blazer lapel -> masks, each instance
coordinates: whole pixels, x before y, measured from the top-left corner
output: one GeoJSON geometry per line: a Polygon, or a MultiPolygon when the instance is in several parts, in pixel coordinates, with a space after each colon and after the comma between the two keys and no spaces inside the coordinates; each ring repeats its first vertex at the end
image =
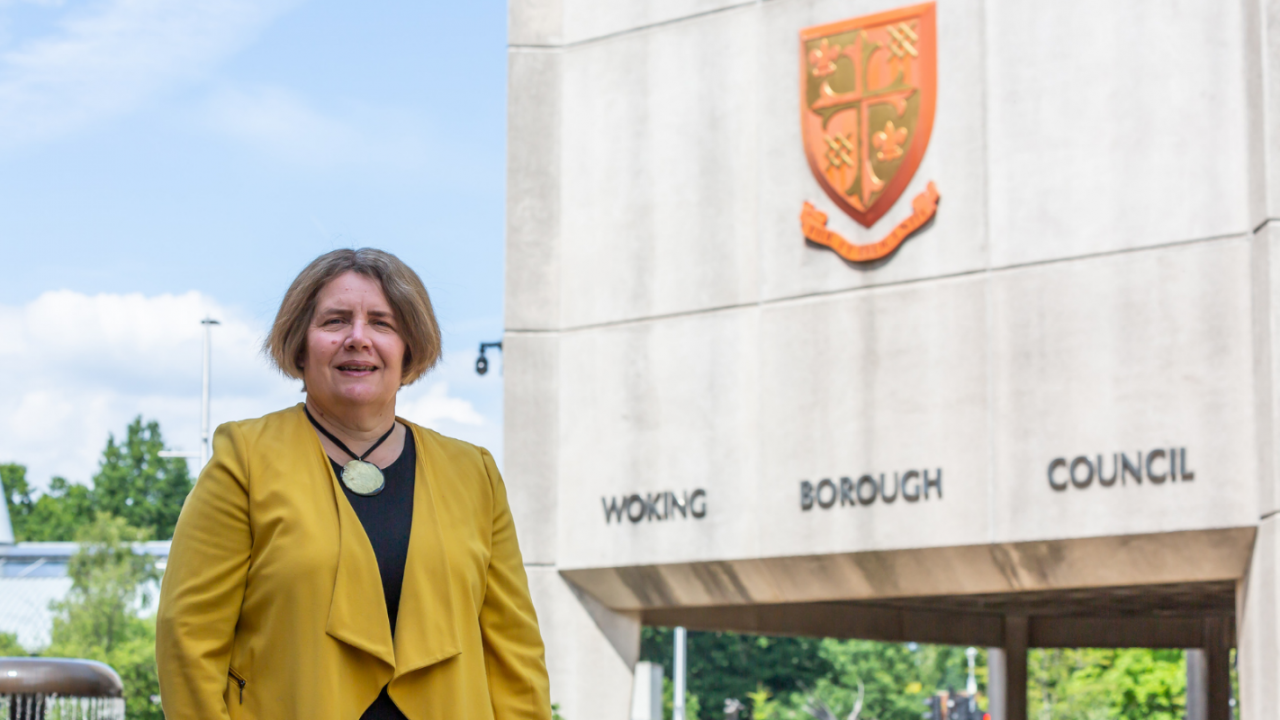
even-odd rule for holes
{"type": "MultiPolygon", "coordinates": [[[[339,542],[339,552],[337,568],[326,627],[326,634],[379,659],[391,669],[395,667],[396,661],[377,560],[361,522],[348,501],[316,434],[299,407],[296,417],[301,421],[301,429],[315,450],[307,455],[329,477],[337,511],[339,542]]],[[[321,472],[317,466],[312,472],[321,472]]]]}
{"type": "Polygon", "coordinates": [[[401,420],[412,432],[412,438],[416,442],[417,460],[412,527],[394,641],[395,678],[459,654],[460,644],[453,610],[452,593],[453,585],[433,486],[443,480],[432,474],[433,469],[447,467],[436,444],[429,434],[412,424],[401,420]]]}

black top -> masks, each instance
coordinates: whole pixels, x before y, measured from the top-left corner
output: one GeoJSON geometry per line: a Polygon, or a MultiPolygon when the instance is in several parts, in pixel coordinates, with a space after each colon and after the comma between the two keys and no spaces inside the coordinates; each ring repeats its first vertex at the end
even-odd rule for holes
{"type": "MultiPolygon", "coordinates": [[[[385,481],[385,488],[378,495],[362,496],[354,493],[343,485],[344,493],[360,520],[373,548],[377,560],[391,631],[394,636],[410,537],[416,472],[416,450],[412,433],[406,429],[405,443],[402,453],[392,464],[382,469],[385,481]]],[[[378,698],[361,716],[361,720],[407,720],[406,716],[392,703],[385,686],[378,698]]],[[[331,460],[337,477],[341,480],[342,466],[331,460]]]]}

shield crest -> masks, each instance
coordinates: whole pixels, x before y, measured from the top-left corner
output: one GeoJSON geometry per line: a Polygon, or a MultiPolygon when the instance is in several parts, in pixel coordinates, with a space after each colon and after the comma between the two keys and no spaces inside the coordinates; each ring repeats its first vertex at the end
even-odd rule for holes
{"type": "Polygon", "coordinates": [[[870,227],[895,204],[918,168],[930,138],[936,101],[936,33],[935,6],[932,2],[805,29],[801,33],[801,122],[804,146],[811,171],[825,192],[837,205],[864,227],[870,227]]]}

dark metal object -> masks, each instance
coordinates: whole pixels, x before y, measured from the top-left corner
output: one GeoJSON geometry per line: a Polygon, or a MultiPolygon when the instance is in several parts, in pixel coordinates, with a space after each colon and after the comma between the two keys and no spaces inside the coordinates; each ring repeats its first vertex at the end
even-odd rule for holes
{"type": "Polygon", "coordinates": [[[86,720],[123,720],[125,711],[121,678],[108,666],[98,662],[76,659],[0,658],[0,717],[9,720],[45,720],[49,718],[82,718],[86,720]]]}
{"type": "Polygon", "coordinates": [[[123,684],[117,673],[108,665],[94,661],[74,659],[16,658],[0,658],[0,694],[54,694],[68,696],[106,698],[123,698],[123,684]]]}
{"type": "Polygon", "coordinates": [[[501,340],[496,342],[480,343],[479,348],[479,355],[476,361],[475,367],[477,374],[483,376],[488,372],[489,362],[486,356],[486,350],[492,348],[502,351],[502,344],[501,340]]]}

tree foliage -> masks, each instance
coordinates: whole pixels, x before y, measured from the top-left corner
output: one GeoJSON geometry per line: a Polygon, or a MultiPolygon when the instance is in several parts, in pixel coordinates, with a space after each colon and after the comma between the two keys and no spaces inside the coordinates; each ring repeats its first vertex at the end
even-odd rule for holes
{"type": "Polygon", "coordinates": [[[117,445],[114,435],[109,436],[99,471],[94,477],[93,497],[96,508],[124,519],[133,527],[149,530],[154,538],[171,539],[183,503],[192,486],[186,460],[179,458],[163,458],[158,455],[165,448],[158,422],[153,420],[144,424],[140,415],[127,428],[125,440],[117,445]]]}
{"type": "MultiPolygon", "coordinates": [[[[689,632],[687,643],[687,692],[696,698],[701,710],[699,716],[705,720],[722,718],[725,698],[737,698],[746,703],[748,694],[762,686],[774,695],[787,694],[813,684],[832,672],[831,664],[816,652],[821,640],[810,638],[755,636],[724,632],[689,632]]],[[[673,677],[673,632],[669,629],[643,628],[641,659],[663,664],[665,677],[673,677]]]]}
{"type": "Polygon", "coordinates": [[[180,509],[192,485],[185,459],[161,458],[158,453],[165,448],[157,421],[143,422],[140,415],[127,427],[124,440],[118,443],[113,434],[109,438],[91,488],[56,477],[51,480],[49,490],[35,498],[26,477],[26,467],[16,464],[0,464],[0,479],[17,541],[71,541],[78,530],[93,522],[96,511],[106,511],[129,522],[134,527],[148,530],[153,538],[171,539],[180,509]]]}
{"type": "Polygon", "coordinates": [[[87,487],[71,483],[60,477],[54,477],[47,492],[37,497],[32,497],[32,489],[26,479],[26,468],[18,464],[1,464],[0,474],[16,541],[62,541],[72,539],[79,528],[91,522],[93,516],[91,492],[87,487]]]}
{"type": "MultiPolygon", "coordinates": [[[[742,635],[734,633],[692,632],[688,634],[687,683],[689,694],[698,700],[701,720],[719,720],[727,698],[735,698],[754,709],[757,720],[762,710],[771,719],[809,718],[803,710],[810,692],[820,698],[842,718],[854,707],[860,681],[864,688],[864,718],[873,717],[879,720],[919,720],[924,696],[947,686],[963,688],[968,673],[964,648],[850,640],[742,635]]],[[[667,677],[672,673],[673,635],[669,629],[645,627],[642,637],[642,659],[663,664],[667,677]]],[[[979,665],[985,669],[985,653],[980,654],[979,665]]],[[[985,685],[985,671],[978,674],[985,685]]]]}
{"type": "Polygon", "coordinates": [[[163,720],[161,709],[151,698],[159,693],[155,656],[155,619],[138,617],[147,608],[150,597],[149,588],[159,577],[152,558],[135,551],[134,544],[148,540],[149,532],[131,526],[122,519],[98,512],[93,522],[76,534],[81,547],[71,561],[68,571],[74,585],[65,600],[53,603],[55,613],[51,645],[43,654],[50,657],[70,657],[96,660],[110,665],[120,674],[125,686],[126,717],[150,720],[163,720]]]}
{"type": "MultiPolygon", "coordinates": [[[[123,441],[109,436],[92,488],[54,477],[47,491],[36,497],[28,482],[24,465],[0,464],[0,479],[17,541],[79,541],[80,547],[67,569],[73,583],[67,598],[52,605],[55,612],[51,645],[41,654],[51,657],[70,657],[97,660],[114,667],[124,682],[127,717],[145,720],[163,720],[161,707],[151,699],[159,694],[155,655],[155,618],[142,618],[159,577],[151,558],[135,551],[135,544],[153,538],[170,539],[180,511],[192,484],[185,460],[159,457],[164,445],[158,422],[137,418],[127,427],[123,441]]],[[[0,655],[27,654],[12,635],[0,635],[0,655]]]]}
{"type": "MultiPolygon", "coordinates": [[[[674,717],[674,700],[675,696],[673,680],[671,676],[664,674],[663,679],[663,699],[664,717],[674,717]]],[[[686,688],[685,695],[685,717],[690,719],[699,717],[701,710],[699,697],[686,688]]]]}
{"type": "Polygon", "coordinates": [[[12,633],[6,633],[0,632],[0,657],[27,657],[29,654],[18,642],[16,635],[12,633]]]}
{"type": "MultiPolygon", "coordinates": [[[[814,698],[839,718],[848,717],[862,692],[861,720],[918,720],[925,707],[924,700],[938,691],[964,690],[969,675],[965,647],[854,640],[767,637],[722,633],[690,632],[687,652],[688,692],[698,700],[701,720],[720,720],[726,698],[736,698],[752,710],[753,720],[812,720],[807,707],[814,698]]],[[[1036,649],[1029,652],[1028,675],[1029,716],[1043,720],[1176,720],[1186,713],[1186,660],[1182,650],[1080,648],[1076,649],[1036,649]]],[[[641,659],[662,663],[668,678],[672,673],[672,632],[666,628],[644,628],[641,659]]],[[[986,649],[979,649],[974,667],[982,707],[986,707],[986,649]]]]}
{"type": "Polygon", "coordinates": [[[1029,652],[1028,673],[1029,715],[1046,720],[1148,720],[1174,720],[1184,717],[1186,701],[1186,668],[1184,651],[1177,650],[1073,648],[1069,649],[1037,649],[1029,652]]]}
{"type": "MultiPolygon", "coordinates": [[[[941,690],[963,689],[967,675],[967,662],[962,647],[925,645],[910,643],[886,643],[864,640],[823,639],[818,650],[833,666],[832,674],[819,680],[811,691],[839,717],[847,717],[862,694],[862,717],[880,720],[918,720],[924,708],[923,699],[941,690]]],[[[790,698],[789,706],[794,710],[804,709],[807,698],[802,692],[790,698]]],[[[786,717],[807,718],[807,713],[793,712],[786,717]]],[[[984,663],[983,653],[979,653],[979,661],[984,663]]]]}

